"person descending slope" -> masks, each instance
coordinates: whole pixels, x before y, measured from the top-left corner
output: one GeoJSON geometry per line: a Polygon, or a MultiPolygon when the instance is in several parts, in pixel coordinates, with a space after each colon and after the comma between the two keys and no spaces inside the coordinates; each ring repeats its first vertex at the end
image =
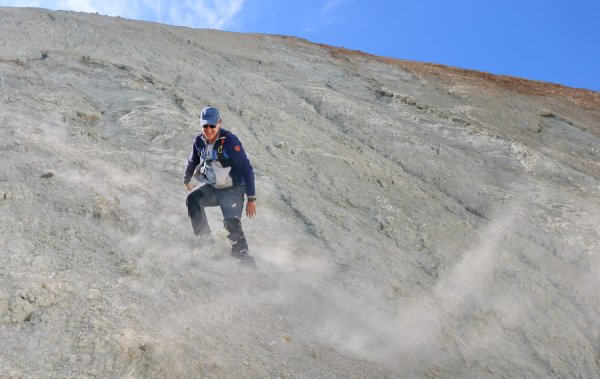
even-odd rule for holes
{"type": "Polygon", "coordinates": [[[238,138],[232,133],[222,128],[222,121],[218,109],[210,106],[203,109],[200,115],[200,124],[203,132],[197,134],[194,140],[191,154],[188,159],[184,173],[183,181],[189,193],[186,202],[194,233],[198,238],[201,246],[213,246],[213,240],[204,207],[219,206],[223,215],[224,227],[228,234],[227,236],[231,243],[231,255],[241,262],[254,265],[254,260],[248,253],[248,245],[242,229],[241,218],[245,192],[247,198],[246,211],[247,217],[251,218],[256,215],[256,200],[254,176],[253,168],[238,138]],[[191,182],[192,177],[196,177],[200,183],[195,189],[191,182]]]}

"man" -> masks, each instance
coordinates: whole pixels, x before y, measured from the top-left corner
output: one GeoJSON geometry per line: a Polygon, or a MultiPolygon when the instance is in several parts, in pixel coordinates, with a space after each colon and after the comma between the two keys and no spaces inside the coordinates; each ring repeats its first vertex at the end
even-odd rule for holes
{"type": "Polygon", "coordinates": [[[195,136],[191,154],[188,159],[184,174],[184,184],[189,192],[186,202],[194,233],[199,239],[201,246],[212,246],[213,242],[204,207],[220,206],[224,220],[224,226],[228,233],[228,238],[232,245],[231,254],[240,261],[245,263],[254,264],[253,258],[248,255],[248,246],[242,229],[241,218],[245,192],[247,200],[246,214],[250,219],[256,215],[256,199],[253,169],[239,139],[232,133],[222,128],[222,122],[218,109],[213,107],[205,107],[200,114],[200,124],[203,131],[195,136]],[[195,189],[190,182],[193,175],[201,182],[195,189]]]}

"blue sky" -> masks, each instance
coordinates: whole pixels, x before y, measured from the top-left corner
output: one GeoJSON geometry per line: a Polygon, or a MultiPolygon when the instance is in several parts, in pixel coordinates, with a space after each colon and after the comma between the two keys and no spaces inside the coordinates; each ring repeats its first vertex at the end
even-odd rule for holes
{"type": "Polygon", "coordinates": [[[26,6],[94,12],[107,15],[201,28],[212,28],[231,31],[265,33],[297,36],[315,42],[359,50],[373,54],[410,60],[435,63],[562,84],[574,87],[600,91],[600,0],[384,0],[288,0],[183,0],[179,1],[141,0],[0,0],[0,6],[26,6]]]}

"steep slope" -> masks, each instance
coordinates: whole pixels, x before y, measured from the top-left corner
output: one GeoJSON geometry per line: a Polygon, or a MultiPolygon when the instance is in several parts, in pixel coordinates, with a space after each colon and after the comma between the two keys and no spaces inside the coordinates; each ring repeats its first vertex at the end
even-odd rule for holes
{"type": "MultiPolygon", "coordinates": [[[[432,65],[384,59],[291,38],[197,30],[70,12],[0,8],[0,295],[0,375],[30,377],[523,377],[598,377],[600,373],[600,301],[597,272],[600,267],[600,97],[598,93],[432,65]],[[260,269],[251,271],[231,263],[225,248],[207,252],[197,249],[186,214],[182,170],[197,128],[197,112],[207,104],[220,107],[226,128],[235,132],[243,142],[256,171],[259,217],[243,223],[260,269]]],[[[220,226],[219,212],[208,213],[216,234],[220,226]]]]}

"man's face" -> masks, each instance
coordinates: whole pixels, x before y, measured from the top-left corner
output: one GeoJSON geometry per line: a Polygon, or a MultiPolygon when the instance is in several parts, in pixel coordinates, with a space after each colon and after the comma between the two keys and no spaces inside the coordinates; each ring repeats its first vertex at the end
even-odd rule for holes
{"type": "Polygon", "coordinates": [[[207,141],[212,142],[217,138],[221,124],[221,120],[220,119],[216,125],[207,125],[209,124],[204,125],[202,130],[205,137],[206,137],[207,141]],[[214,128],[210,127],[212,126],[216,126],[214,128]]]}

